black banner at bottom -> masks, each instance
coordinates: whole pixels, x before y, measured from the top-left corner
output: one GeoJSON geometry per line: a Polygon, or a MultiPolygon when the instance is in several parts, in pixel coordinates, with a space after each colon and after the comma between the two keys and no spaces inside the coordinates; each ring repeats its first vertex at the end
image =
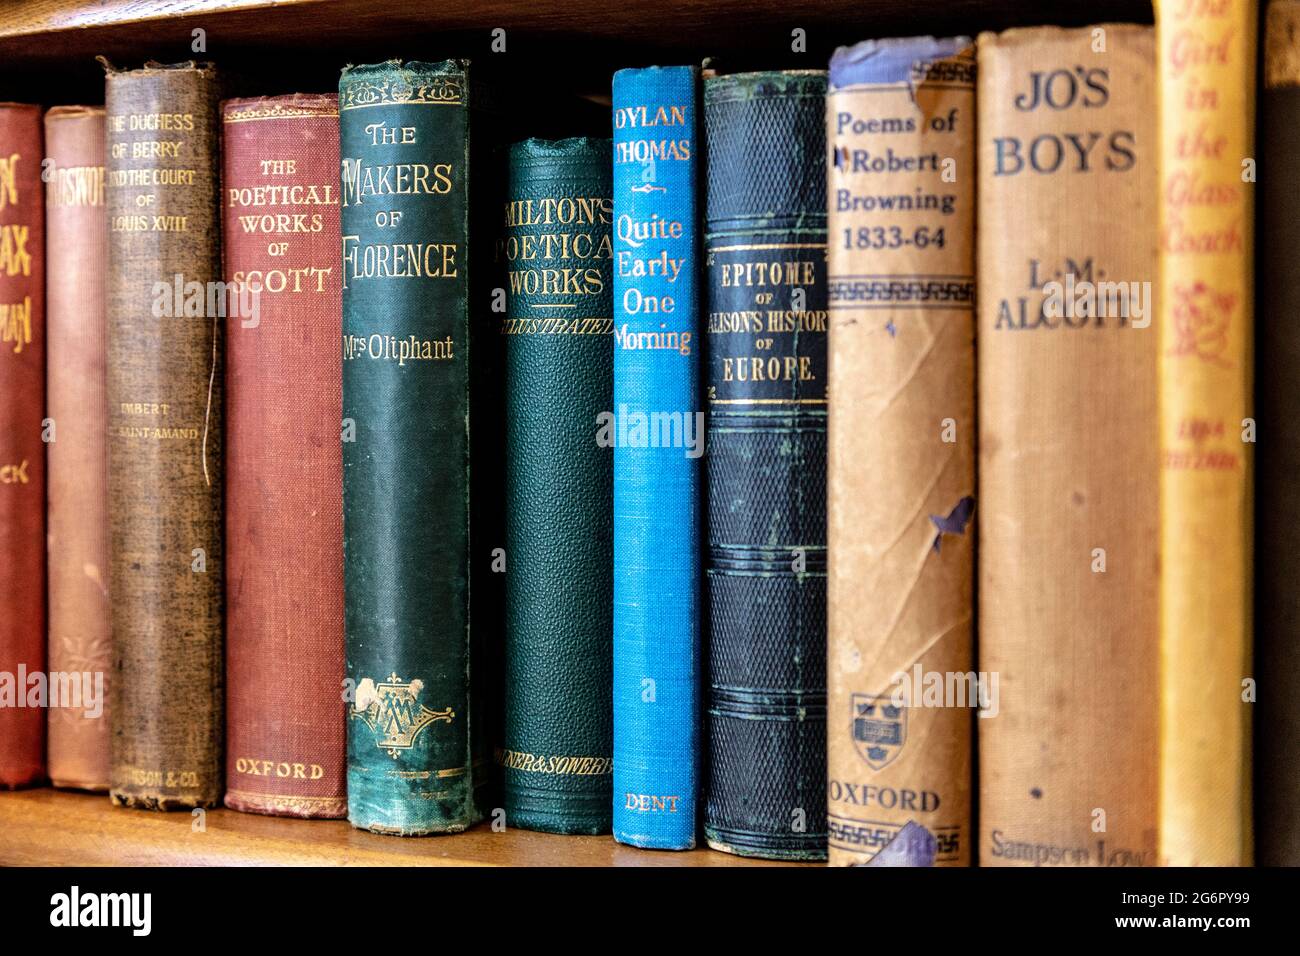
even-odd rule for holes
{"type": "Polygon", "coordinates": [[[1236,940],[1253,929],[1284,931],[1291,921],[1292,871],[1257,869],[1160,870],[994,869],[951,870],[693,867],[651,866],[609,869],[373,868],[311,869],[0,869],[0,925],[10,940],[43,935],[126,944],[158,942],[171,946],[321,944],[367,949],[372,945],[446,945],[466,935],[585,949],[626,943],[639,952],[661,945],[680,945],[687,933],[706,946],[827,946],[902,943],[1053,939],[1063,942],[1106,936],[1185,941],[1192,934],[1216,941],[1236,940]]]}

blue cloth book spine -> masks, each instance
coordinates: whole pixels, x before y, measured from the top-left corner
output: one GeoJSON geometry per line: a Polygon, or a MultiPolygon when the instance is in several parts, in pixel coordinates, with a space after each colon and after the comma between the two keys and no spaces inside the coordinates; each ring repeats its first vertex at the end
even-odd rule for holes
{"type": "Polygon", "coordinates": [[[696,70],[688,66],[621,70],[613,77],[614,262],[614,406],[607,426],[614,449],[614,697],[613,834],[619,842],[648,848],[687,849],[695,847],[699,752],[700,467],[705,430],[699,391],[696,202],[696,70]]]}

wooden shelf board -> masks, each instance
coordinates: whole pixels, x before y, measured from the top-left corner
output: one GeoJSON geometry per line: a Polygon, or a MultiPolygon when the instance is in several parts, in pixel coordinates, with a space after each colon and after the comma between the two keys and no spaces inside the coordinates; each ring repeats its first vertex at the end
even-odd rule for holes
{"type": "Polygon", "coordinates": [[[618,844],[609,836],[562,836],[512,829],[495,833],[484,823],[462,834],[413,838],[382,836],[355,829],[345,821],[302,820],[240,813],[229,809],[207,811],[205,832],[192,831],[193,816],[185,812],[164,813],[112,807],[107,796],[45,789],[0,792],[0,865],[48,866],[155,865],[209,865],[562,866],[768,866],[781,864],[744,859],[707,849],[682,852],[640,850],[618,844]]]}
{"type": "Polygon", "coordinates": [[[241,33],[262,23],[266,26],[331,22],[338,28],[364,33],[385,21],[397,19],[451,29],[509,27],[619,35],[642,30],[646,24],[671,25],[669,32],[680,42],[682,33],[703,25],[790,22],[812,25],[906,18],[915,21],[921,13],[932,19],[974,15],[996,22],[1011,18],[1019,22],[1045,21],[1114,12],[1151,10],[1149,0],[938,0],[823,0],[793,8],[787,0],[621,0],[613,5],[605,0],[443,0],[437,4],[422,0],[5,0],[0,17],[0,37],[34,36],[69,31],[92,31],[124,26],[179,23],[187,34],[192,26],[230,23],[241,33]]]}
{"type": "Polygon", "coordinates": [[[499,28],[541,38],[577,37],[585,40],[586,55],[599,57],[601,41],[613,40],[654,49],[745,49],[764,31],[789,48],[791,28],[803,27],[810,45],[823,33],[822,42],[833,45],[874,35],[900,35],[919,31],[971,30],[1041,22],[1084,24],[1112,19],[1151,20],[1151,0],[927,0],[826,0],[795,6],[785,0],[515,0],[238,0],[6,0],[0,7],[0,54],[22,62],[50,62],[70,54],[123,53],[143,45],[170,48],[171,59],[220,57],[243,44],[294,46],[303,51],[379,40],[403,44],[409,57],[423,57],[419,44],[446,32],[475,34],[474,54],[491,58],[489,31],[499,28]],[[192,29],[205,29],[208,50],[203,55],[190,53],[192,29]]]}

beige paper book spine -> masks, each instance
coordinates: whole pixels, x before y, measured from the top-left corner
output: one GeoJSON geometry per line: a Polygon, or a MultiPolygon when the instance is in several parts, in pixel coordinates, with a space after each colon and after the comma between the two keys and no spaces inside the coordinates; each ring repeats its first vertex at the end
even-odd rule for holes
{"type": "Polygon", "coordinates": [[[829,862],[833,865],[968,865],[971,861],[971,714],[979,693],[969,678],[973,663],[972,607],[975,417],[974,365],[975,57],[972,41],[919,39],[868,42],[835,53],[827,106],[830,317],[828,504],[828,788],[829,862]]]}
{"type": "Polygon", "coordinates": [[[979,200],[977,341],[979,412],[979,669],[998,678],[997,716],[978,720],[980,865],[1154,865],[1156,852],[1158,476],[1154,302],[1157,263],[1154,38],[1152,28],[1109,24],[1083,29],[1031,28],[979,37],[979,200]]]}

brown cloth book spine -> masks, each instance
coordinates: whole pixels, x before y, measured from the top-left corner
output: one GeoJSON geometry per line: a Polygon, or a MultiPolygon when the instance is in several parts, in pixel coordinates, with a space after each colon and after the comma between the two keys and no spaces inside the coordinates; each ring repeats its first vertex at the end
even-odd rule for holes
{"type": "Polygon", "coordinates": [[[342,818],[346,816],[342,528],[341,280],[337,266],[340,245],[338,96],[301,94],[259,99],[230,100],[223,105],[223,210],[225,276],[249,307],[227,316],[226,350],[227,743],[225,804],[239,810],[292,816],[342,818]]]}
{"type": "Polygon", "coordinates": [[[108,590],[105,294],[107,233],[104,199],[104,108],[62,105],[49,110],[45,117],[46,156],[50,161],[45,182],[47,256],[50,263],[47,291],[47,409],[55,433],[48,447],[48,517],[49,669],[82,690],[75,706],[51,706],[48,721],[48,768],[54,785],[100,791],[109,786],[109,719],[104,695],[111,658],[108,590]]]}
{"type": "Polygon", "coordinates": [[[1087,29],[1032,28],[978,38],[978,227],[979,670],[999,681],[993,714],[978,720],[980,865],[1152,865],[1156,864],[1158,577],[1157,331],[1152,290],[1157,286],[1156,162],[1153,30],[1147,27],[1109,24],[1087,29]]]}
{"type": "Polygon", "coordinates": [[[109,494],[113,652],[110,701],[112,737],[111,794],[116,804],[157,809],[216,805],[222,796],[223,684],[222,639],[222,308],[219,230],[217,78],[211,66],[192,63],[107,73],[108,298],[109,494]]]}
{"type": "Polygon", "coordinates": [[[45,456],[44,437],[45,336],[44,231],[41,107],[0,102],[0,553],[3,557],[3,590],[0,594],[0,790],[41,782],[45,771],[45,695],[41,689],[45,667],[45,563],[44,534],[45,456]]]}

